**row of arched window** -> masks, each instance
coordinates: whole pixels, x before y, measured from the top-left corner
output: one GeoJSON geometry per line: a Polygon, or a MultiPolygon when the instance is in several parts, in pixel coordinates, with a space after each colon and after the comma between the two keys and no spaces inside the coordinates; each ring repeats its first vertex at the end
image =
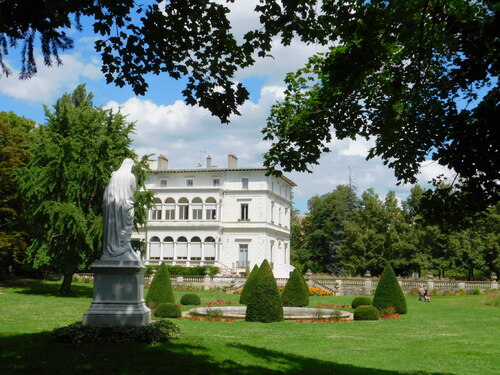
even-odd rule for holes
{"type": "Polygon", "coordinates": [[[150,212],[149,220],[216,220],[218,216],[218,207],[216,199],[212,197],[207,197],[204,202],[200,197],[195,197],[190,201],[185,197],[180,197],[176,203],[175,198],[168,197],[163,201],[159,198],[154,198],[154,207],[150,212]]]}
{"type": "Polygon", "coordinates": [[[174,238],[170,236],[165,237],[162,242],[158,236],[152,236],[149,241],[149,251],[148,258],[151,259],[176,260],[205,260],[212,261],[216,259],[216,243],[214,238],[210,236],[205,238],[203,242],[200,237],[196,236],[192,237],[190,241],[184,236],[180,236],[174,242],[174,238]]]}

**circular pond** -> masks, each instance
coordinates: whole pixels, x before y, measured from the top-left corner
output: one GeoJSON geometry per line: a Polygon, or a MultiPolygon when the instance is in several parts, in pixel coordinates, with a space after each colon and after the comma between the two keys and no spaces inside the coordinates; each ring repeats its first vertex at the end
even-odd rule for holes
{"type": "MultiPolygon", "coordinates": [[[[350,318],[350,313],[346,311],[338,310],[315,308],[293,307],[283,307],[284,315],[284,320],[311,319],[327,319],[331,318],[338,319],[345,319],[350,318]]],[[[189,310],[190,315],[241,319],[245,319],[246,306],[219,306],[217,307],[200,307],[189,310]]]]}

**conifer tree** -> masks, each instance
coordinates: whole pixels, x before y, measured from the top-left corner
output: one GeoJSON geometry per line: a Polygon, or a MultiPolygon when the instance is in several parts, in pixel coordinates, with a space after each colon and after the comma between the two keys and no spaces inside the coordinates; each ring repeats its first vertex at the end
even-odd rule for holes
{"type": "Polygon", "coordinates": [[[264,260],[258,271],[255,282],[248,297],[245,321],[250,321],[267,323],[281,321],[283,320],[283,308],[278,288],[271,268],[267,260],[264,260]]]}
{"type": "Polygon", "coordinates": [[[380,310],[392,306],[395,308],[395,312],[399,314],[407,314],[407,307],[405,297],[396,277],[395,273],[390,263],[387,263],[382,273],[377,286],[373,300],[373,306],[378,308],[380,310]]]}
{"type": "Polygon", "coordinates": [[[156,306],[162,303],[170,303],[174,304],[175,300],[172,286],[171,282],[170,275],[164,263],[162,262],[154,276],[147,294],[146,298],[146,302],[147,306],[154,310],[156,306]]]}
{"type": "Polygon", "coordinates": [[[255,281],[255,279],[259,269],[258,265],[256,263],[253,268],[248,277],[247,280],[244,285],[240,298],[239,302],[242,304],[247,304],[248,298],[249,295],[255,281]]]}
{"type": "Polygon", "coordinates": [[[291,274],[288,280],[282,293],[281,298],[283,305],[284,306],[301,307],[309,305],[309,292],[304,279],[300,271],[296,268],[291,274]]]}

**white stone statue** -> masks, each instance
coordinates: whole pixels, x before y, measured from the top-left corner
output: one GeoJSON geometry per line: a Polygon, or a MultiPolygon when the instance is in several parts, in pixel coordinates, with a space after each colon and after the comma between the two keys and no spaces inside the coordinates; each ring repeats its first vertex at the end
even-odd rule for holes
{"type": "Polygon", "coordinates": [[[112,173],[111,178],[104,193],[103,200],[103,208],[104,212],[103,219],[103,255],[102,260],[111,260],[124,261],[140,261],[139,257],[133,250],[130,243],[133,228],[134,212],[134,201],[133,196],[137,188],[135,176],[130,172],[134,163],[132,159],[127,158],[122,163],[121,167],[116,171],[112,173]]]}

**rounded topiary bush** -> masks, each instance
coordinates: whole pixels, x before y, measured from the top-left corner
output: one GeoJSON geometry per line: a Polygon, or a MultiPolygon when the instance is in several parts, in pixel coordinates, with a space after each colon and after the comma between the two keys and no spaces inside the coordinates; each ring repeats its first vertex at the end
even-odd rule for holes
{"type": "Polygon", "coordinates": [[[351,303],[351,308],[355,309],[360,306],[365,305],[372,305],[372,298],[365,296],[361,296],[353,299],[353,300],[351,303]]]}
{"type": "Polygon", "coordinates": [[[264,260],[259,269],[256,275],[255,281],[248,297],[245,320],[248,321],[269,323],[283,320],[283,308],[279,291],[273,274],[270,266],[267,260],[264,260]]]}
{"type": "Polygon", "coordinates": [[[173,303],[161,303],[156,306],[155,312],[155,316],[165,318],[176,318],[181,316],[181,312],[180,308],[177,304],[173,303]]]}
{"type": "Polygon", "coordinates": [[[201,304],[201,300],[199,296],[195,294],[186,294],[182,296],[180,302],[183,305],[199,305],[201,304]]]}
{"type": "Polygon", "coordinates": [[[396,313],[401,314],[407,314],[407,309],[406,300],[397,279],[392,266],[388,263],[384,269],[381,276],[374,294],[372,305],[379,309],[387,309],[390,305],[394,307],[396,313]]]}
{"type": "Polygon", "coordinates": [[[255,279],[259,269],[258,265],[255,265],[252,270],[247,279],[246,283],[245,283],[241,294],[240,297],[239,303],[247,305],[248,297],[251,292],[255,279]]]}
{"type": "Polygon", "coordinates": [[[376,307],[367,305],[360,305],[362,306],[357,307],[354,312],[354,320],[379,320],[380,317],[378,309],[376,307]]]}
{"type": "Polygon", "coordinates": [[[162,263],[155,274],[152,281],[145,300],[147,306],[154,310],[156,306],[162,303],[175,303],[175,299],[169,273],[164,263],[162,263]]]}
{"type": "Polygon", "coordinates": [[[294,269],[289,278],[282,293],[281,298],[283,306],[297,307],[301,307],[309,305],[309,292],[305,282],[303,279],[302,275],[298,269],[294,269]]]}

